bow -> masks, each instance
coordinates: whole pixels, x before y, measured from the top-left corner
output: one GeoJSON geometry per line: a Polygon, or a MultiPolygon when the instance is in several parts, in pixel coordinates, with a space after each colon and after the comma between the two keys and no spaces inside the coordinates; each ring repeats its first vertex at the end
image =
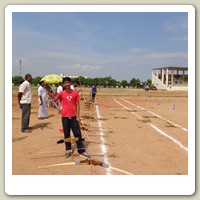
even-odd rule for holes
{"type": "Polygon", "coordinates": [[[38,167],[39,169],[53,167],[59,166],[72,165],[89,165],[100,166],[105,168],[109,168],[113,170],[121,172],[128,175],[135,175],[127,171],[117,168],[113,167],[108,164],[101,161],[99,161],[92,159],[87,159],[85,160],[79,160],[72,162],[63,163],[55,164],[44,166],[40,166],[38,167]]]}
{"type": "MultiPolygon", "coordinates": [[[[79,140],[79,138],[73,137],[68,137],[70,138],[61,139],[57,141],[57,145],[58,144],[66,142],[72,142],[70,143],[75,142],[79,140]]],[[[84,139],[83,138],[83,140],[84,140],[84,139]]]]}

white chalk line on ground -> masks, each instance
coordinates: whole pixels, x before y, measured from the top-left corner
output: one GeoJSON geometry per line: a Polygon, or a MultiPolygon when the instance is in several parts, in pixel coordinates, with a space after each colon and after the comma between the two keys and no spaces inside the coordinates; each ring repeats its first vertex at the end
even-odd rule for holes
{"type": "MultiPolygon", "coordinates": [[[[106,156],[107,154],[107,148],[104,143],[105,143],[104,136],[103,138],[104,134],[104,129],[102,128],[102,124],[100,120],[98,120],[102,118],[101,117],[98,105],[95,105],[95,109],[97,114],[98,121],[99,133],[101,142],[100,147],[101,147],[101,151],[105,154],[104,158],[104,162],[108,164],[110,167],[110,163],[108,161],[108,157],[106,156]]],[[[111,169],[109,168],[105,168],[106,170],[106,174],[108,175],[112,174],[111,171],[111,169]]]]}
{"type": "Polygon", "coordinates": [[[144,111],[146,111],[151,114],[159,118],[172,124],[177,127],[178,127],[187,132],[188,132],[188,129],[185,128],[169,120],[164,118],[161,116],[157,114],[142,107],[132,103],[128,101],[123,98],[120,98],[124,101],[127,102],[127,103],[139,108],[140,109],[144,111]]]}
{"type": "MultiPolygon", "coordinates": [[[[159,133],[164,136],[171,140],[180,147],[186,151],[188,151],[187,147],[185,147],[185,146],[180,143],[182,142],[177,141],[177,140],[170,136],[160,129],[156,127],[156,126],[151,123],[146,123],[149,125],[159,133]]],[[[128,110],[130,111],[131,109],[127,107],[115,99],[113,99],[115,102],[127,110],[128,110]]],[[[142,119],[139,115],[134,112],[131,112],[131,113],[135,115],[140,119],[142,119]]]]}

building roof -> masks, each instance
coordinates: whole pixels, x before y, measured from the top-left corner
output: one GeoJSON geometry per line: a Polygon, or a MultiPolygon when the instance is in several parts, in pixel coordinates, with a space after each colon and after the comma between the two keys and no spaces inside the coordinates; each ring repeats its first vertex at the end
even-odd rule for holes
{"type": "Polygon", "coordinates": [[[178,67],[168,66],[166,67],[154,68],[151,70],[159,70],[164,69],[167,70],[165,69],[172,70],[184,70],[184,71],[188,70],[188,67],[178,67]]]}

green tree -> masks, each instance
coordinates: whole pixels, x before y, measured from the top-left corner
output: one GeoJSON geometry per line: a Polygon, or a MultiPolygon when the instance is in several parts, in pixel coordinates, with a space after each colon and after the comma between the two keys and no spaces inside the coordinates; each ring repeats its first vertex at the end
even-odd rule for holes
{"type": "Polygon", "coordinates": [[[41,79],[43,78],[38,76],[32,79],[32,84],[34,85],[38,85],[39,84],[41,79]]]}
{"type": "Polygon", "coordinates": [[[116,81],[116,86],[121,87],[121,82],[120,81],[116,81]]]}
{"type": "MultiPolygon", "coordinates": [[[[121,81],[121,82],[114,79],[111,76],[98,78],[86,78],[82,76],[80,76],[76,78],[71,79],[74,84],[77,81],[79,81],[81,85],[87,86],[90,87],[93,85],[97,85],[105,87],[114,87],[118,86],[119,87],[123,86],[125,88],[126,86],[130,86],[138,88],[142,87],[140,84],[140,80],[135,78],[132,78],[130,82],[129,82],[126,80],[121,81]]],[[[13,76],[12,79],[12,83],[15,85],[19,85],[22,80],[24,80],[23,77],[19,76],[13,76]]],[[[38,76],[34,78],[33,77],[32,84],[37,86],[42,78],[43,77],[38,76]]],[[[152,85],[152,83],[151,79],[148,79],[146,83],[150,86],[152,85]]]]}
{"type": "Polygon", "coordinates": [[[97,85],[95,86],[99,85],[99,80],[101,79],[97,78],[94,78],[93,80],[93,84],[91,85],[97,85]]]}
{"type": "Polygon", "coordinates": [[[149,78],[146,82],[148,86],[152,86],[152,80],[150,79],[149,78]]]}
{"type": "Polygon", "coordinates": [[[109,86],[114,86],[111,84],[115,84],[115,80],[111,78],[113,77],[109,76],[108,77],[100,78],[100,82],[102,86],[106,87],[109,86]]]}
{"type": "Polygon", "coordinates": [[[111,78],[110,80],[109,78],[107,85],[110,86],[116,87],[117,85],[117,81],[116,80],[111,78]]]}
{"type": "Polygon", "coordinates": [[[79,81],[80,85],[86,85],[86,78],[82,76],[80,76],[75,80],[79,81]]]}
{"type": "Polygon", "coordinates": [[[127,81],[126,80],[122,80],[121,85],[122,86],[125,88],[125,87],[129,85],[127,81]]]}
{"type": "Polygon", "coordinates": [[[135,88],[139,88],[140,86],[140,80],[137,78],[138,79],[134,78],[132,80],[131,78],[130,85],[135,88]]]}
{"type": "Polygon", "coordinates": [[[108,86],[107,85],[107,79],[105,78],[100,78],[100,85],[104,87],[108,86]]]}
{"type": "Polygon", "coordinates": [[[20,83],[25,79],[21,76],[16,76],[12,77],[12,84],[16,85],[20,85],[20,83]]]}

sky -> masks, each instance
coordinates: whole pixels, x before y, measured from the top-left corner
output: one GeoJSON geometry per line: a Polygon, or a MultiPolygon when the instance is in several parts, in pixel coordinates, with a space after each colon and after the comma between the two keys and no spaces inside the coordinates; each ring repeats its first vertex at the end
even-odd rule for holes
{"type": "Polygon", "coordinates": [[[65,76],[84,76],[92,78],[108,77],[109,76],[119,81],[125,80],[129,81],[133,78],[138,78],[142,81],[146,81],[147,79],[151,79],[151,72],[153,68],[169,66],[184,67],[188,67],[188,12],[13,12],[12,17],[12,76],[20,75],[20,64],[19,60],[21,59],[21,75],[23,76],[28,73],[31,73],[33,77],[42,76],[53,73],[56,74],[64,73],[65,76]]]}

